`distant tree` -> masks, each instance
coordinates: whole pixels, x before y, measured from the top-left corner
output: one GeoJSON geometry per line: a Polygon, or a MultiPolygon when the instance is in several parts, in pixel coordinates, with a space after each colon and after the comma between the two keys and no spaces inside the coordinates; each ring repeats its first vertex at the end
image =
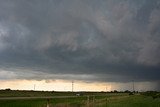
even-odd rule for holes
{"type": "Polygon", "coordinates": [[[132,92],[130,92],[129,95],[134,95],[134,93],[132,92]]]}
{"type": "Polygon", "coordinates": [[[147,91],[140,94],[147,96],[151,96],[153,99],[160,98],[160,93],[156,91],[147,91]]]}
{"type": "Polygon", "coordinates": [[[11,90],[10,88],[8,88],[4,90],[8,91],[12,91],[11,90]]]}
{"type": "Polygon", "coordinates": [[[130,93],[130,91],[128,90],[123,91],[126,93],[130,93]]]}
{"type": "Polygon", "coordinates": [[[112,91],[115,93],[118,93],[118,91],[116,90],[112,91]]]}

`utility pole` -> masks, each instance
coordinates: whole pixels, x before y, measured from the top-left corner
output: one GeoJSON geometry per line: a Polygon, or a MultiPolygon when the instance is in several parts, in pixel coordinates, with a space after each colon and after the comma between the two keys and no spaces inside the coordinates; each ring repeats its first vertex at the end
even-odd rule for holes
{"type": "Polygon", "coordinates": [[[134,79],[132,82],[133,93],[135,91],[134,84],[134,79]]]}
{"type": "Polygon", "coordinates": [[[73,93],[74,85],[74,81],[72,79],[72,91],[73,93]]]}
{"type": "Polygon", "coordinates": [[[36,85],[34,83],[34,92],[35,90],[36,85]]]}
{"type": "Polygon", "coordinates": [[[107,90],[108,88],[106,84],[106,86],[106,92],[107,94],[107,90]]]}

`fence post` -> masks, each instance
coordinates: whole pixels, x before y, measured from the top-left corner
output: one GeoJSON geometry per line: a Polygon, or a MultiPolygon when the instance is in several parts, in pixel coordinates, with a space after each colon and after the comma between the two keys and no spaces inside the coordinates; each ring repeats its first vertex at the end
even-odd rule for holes
{"type": "Polygon", "coordinates": [[[47,107],[49,107],[49,99],[47,99],[47,107]]]}
{"type": "Polygon", "coordinates": [[[87,107],[89,107],[89,94],[87,97],[87,107]]]}
{"type": "Polygon", "coordinates": [[[93,107],[94,107],[95,103],[95,96],[93,96],[93,107]]]}
{"type": "Polygon", "coordinates": [[[67,100],[66,107],[69,107],[69,100],[68,102],[69,98],[67,98],[67,100]]]}
{"type": "Polygon", "coordinates": [[[107,107],[108,100],[107,102],[107,96],[106,99],[106,107],[107,107]]]}

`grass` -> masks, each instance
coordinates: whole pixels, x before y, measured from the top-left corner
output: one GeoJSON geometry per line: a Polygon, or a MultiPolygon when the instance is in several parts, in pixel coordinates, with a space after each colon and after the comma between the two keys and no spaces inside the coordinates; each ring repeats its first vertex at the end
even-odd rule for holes
{"type": "Polygon", "coordinates": [[[30,99],[24,100],[26,99],[22,99],[18,100],[0,100],[0,106],[3,107],[44,107],[46,104],[46,100],[42,99],[36,99],[32,100],[34,99],[30,99]]]}
{"type": "MultiPolygon", "coordinates": [[[[29,90],[31,91],[26,90],[28,91],[24,90],[0,90],[0,97],[38,97],[53,96],[74,96],[78,93],[80,93],[84,95],[103,95],[106,93],[104,92],[64,92],[50,91],[35,91],[29,90]]],[[[114,95],[114,93],[110,93],[113,95],[114,95]]]]}
{"type": "Polygon", "coordinates": [[[103,103],[101,107],[160,107],[160,101],[159,97],[158,99],[153,99],[152,97],[148,97],[140,95],[135,95],[126,97],[119,98],[121,97],[117,98],[115,97],[114,99],[110,99],[107,101],[107,105],[103,103]]]}
{"type": "Polygon", "coordinates": [[[22,90],[24,91],[16,90],[10,90],[8,91],[4,90],[0,90],[0,97],[37,97],[52,96],[69,96],[76,95],[74,93],[70,92],[61,92],[47,91],[26,91],[22,90]]]}
{"type": "MultiPolygon", "coordinates": [[[[90,107],[160,107],[160,98],[153,99],[152,96],[146,96],[138,94],[134,95],[129,95],[126,93],[100,93],[94,92],[96,93],[87,92],[82,96],[69,98],[51,98],[49,99],[49,103],[50,107],[88,107],[88,97],[86,96],[90,96],[89,99],[89,103],[90,107]]],[[[48,102],[46,98],[40,98],[36,99],[15,99],[9,100],[1,99],[0,102],[0,107],[46,107],[47,103],[48,102]]],[[[31,96],[41,96],[39,97],[46,96],[68,96],[75,95],[75,93],[67,92],[69,93],[59,92],[43,92],[25,91],[9,91],[8,94],[5,90],[3,94],[1,90],[1,98],[6,97],[5,95],[13,97],[16,96],[25,97],[30,95],[31,96]],[[17,95],[14,94],[19,94],[17,95]]]]}
{"type": "MultiPolygon", "coordinates": [[[[28,99],[30,100],[26,99],[21,99],[17,100],[19,99],[16,99],[12,100],[0,100],[0,105],[1,105],[0,107],[46,107],[47,101],[47,99],[28,99]]],[[[78,106],[82,105],[81,106],[86,104],[86,97],[76,97],[74,98],[54,98],[53,100],[53,98],[49,100],[49,104],[52,106],[62,106],[62,107],[67,105],[69,106],[73,105],[71,106],[80,105],[78,106]]]]}
{"type": "MultiPolygon", "coordinates": [[[[93,105],[92,101],[93,100],[92,98],[94,97],[90,97],[90,107],[94,106],[95,107],[160,107],[160,99],[154,99],[151,97],[139,95],[135,95],[131,96],[121,96],[107,97],[107,103],[106,101],[106,97],[102,96],[101,98],[100,95],[97,99],[95,96],[95,102],[93,105]]],[[[20,100],[0,100],[0,103],[1,107],[46,107],[47,101],[47,99],[30,99],[28,100],[22,99],[20,100]]],[[[74,98],[62,98],[50,99],[49,104],[50,102],[51,107],[82,107],[86,107],[87,101],[87,97],[78,97],[74,98]]]]}

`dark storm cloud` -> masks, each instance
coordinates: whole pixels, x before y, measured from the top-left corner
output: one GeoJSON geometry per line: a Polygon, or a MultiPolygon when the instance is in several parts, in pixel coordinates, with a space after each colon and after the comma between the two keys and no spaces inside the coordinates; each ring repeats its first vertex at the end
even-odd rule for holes
{"type": "Polygon", "coordinates": [[[159,57],[160,53],[160,9],[160,4],[159,0],[85,0],[11,0],[1,0],[0,3],[0,68],[4,71],[0,74],[6,74],[5,72],[13,71],[12,75],[5,78],[11,78],[44,79],[49,78],[70,79],[72,78],[77,79],[99,81],[111,81],[115,82],[117,81],[126,82],[134,79],[137,81],[158,81],[160,77],[160,61],[159,57]]]}

